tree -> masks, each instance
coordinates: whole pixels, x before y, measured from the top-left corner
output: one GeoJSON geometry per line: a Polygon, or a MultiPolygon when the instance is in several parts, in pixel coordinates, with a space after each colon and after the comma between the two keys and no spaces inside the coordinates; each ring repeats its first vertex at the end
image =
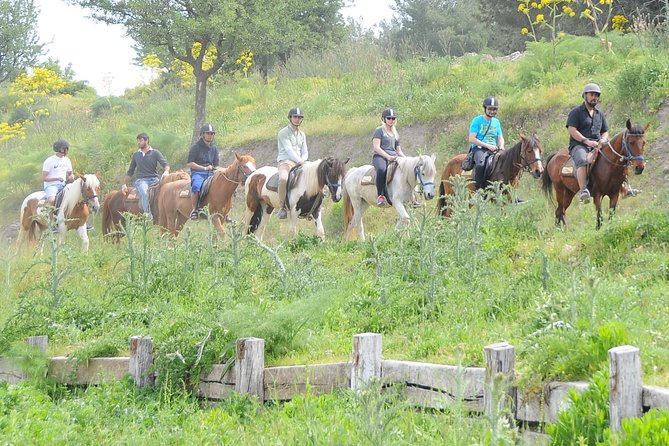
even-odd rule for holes
{"type": "Polygon", "coordinates": [[[0,5],[0,83],[11,80],[23,70],[35,64],[37,58],[42,52],[43,45],[39,41],[34,25],[37,21],[38,11],[35,7],[33,0],[1,0],[0,5]]]}
{"type": "Polygon", "coordinates": [[[206,119],[206,100],[207,80],[225,66],[233,67],[238,56],[244,51],[252,51],[266,69],[278,57],[286,57],[292,49],[307,46],[315,47],[324,44],[336,36],[340,27],[343,36],[344,25],[339,10],[343,5],[343,0],[289,0],[277,2],[268,2],[264,0],[68,0],[93,11],[93,18],[108,23],[124,25],[127,34],[137,42],[137,50],[140,55],[156,54],[163,62],[178,60],[192,67],[195,83],[195,115],[192,140],[199,138],[199,129],[206,119]]]}

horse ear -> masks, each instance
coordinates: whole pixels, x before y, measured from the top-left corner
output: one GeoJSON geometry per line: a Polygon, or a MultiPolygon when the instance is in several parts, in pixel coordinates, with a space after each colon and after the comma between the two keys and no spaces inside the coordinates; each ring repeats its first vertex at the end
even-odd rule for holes
{"type": "Polygon", "coordinates": [[[647,123],[644,127],[643,129],[645,133],[646,132],[650,125],[650,123],[647,123]]]}
{"type": "Polygon", "coordinates": [[[350,160],[350,156],[349,158],[345,158],[347,159],[343,161],[343,164],[347,164],[350,160]]]}
{"type": "Polygon", "coordinates": [[[432,162],[435,163],[436,161],[436,153],[433,153],[431,156],[432,162]]]}
{"type": "Polygon", "coordinates": [[[99,179],[101,179],[101,171],[100,173],[99,171],[95,173],[95,176],[99,179]]]}
{"type": "Polygon", "coordinates": [[[523,141],[527,141],[527,138],[525,134],[521,133],[520,136],[521,140],[523,141]]]}
{"type": "Polygon", "coordinates": [[[631,130],[632,125],[630,120],[629,117],[626,121],[626,127],[630,132],[631,130]]]}
{"type": "Polygon", "coordinates": [[[241,157],[239,153],[235,151],[234,153],[237,160],[240,161],[241,161],[241,157]]]}
{"type": "Polygon", "coordinates": [[[85,182],[85,176],[82,174],[77,175],[79,176],[79,178],[83,181],[81,182],[85,182]]]}

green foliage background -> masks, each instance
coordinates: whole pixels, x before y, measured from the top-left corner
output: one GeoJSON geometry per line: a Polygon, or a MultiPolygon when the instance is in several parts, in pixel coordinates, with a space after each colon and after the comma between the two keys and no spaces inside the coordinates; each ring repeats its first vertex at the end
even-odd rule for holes
{"type": "MultiPolygon", "coordinates": [[[[370,331],[384,334],[384,357],[481,367],[483,346],[505,340],[518,348],[518,380],[529,385],[546,381],[588,379],[605,364],[607,349],[623,343],[641,347],[645,384],[668,385],[667,308],[669,221],[668,192],[661,179],[662,156],[654,141],[666,141],[667,131],[657,113],[669,91],[669,51],[632,35],[611,35],[615,54],[602,51],[596,38],[566,38],[557,61],[546,43],[531,44],[523,58],[514,62],[478,56],[390,61],[365,42],[348,42],[332,54],[296,56],[266,83],[254,78],[219,83],[210,89],[209,111],[225,161],[235,149],[253,154],[261,165],[274,163],[274,140],[289,108],[298,103],[307,113],[305,125],[314,157],[330,154],[352,158],[352,166],[370,162],[369,138],[384,106],[400,110],[400,129],[409,152],[436,152],[439,167],[465,146],[467,122],[479,111],[482,98],[493,93],[501,99],[500,116],[509,142],[518,140],[520,133],[538,132],[547,156],[567,143],[564,121],[569,108],[579,103],[581,85],[593,80],[603,85],[602,105],[615,132],[623,128],[624,118],[650,123],[647,172],[631,180],[645,192],[638,198],[621,202],[615,219],[596,232],[593,207],[570,207],[570,228],[557,231],[553,225],[553,205],[540,195],[538,182],[523,176],[518,193],[529,201],[525,206],[504,206],[459,193],[451,220],[436,218],[432,202],[413,212],[409,230],[394,232],[392,212],[370,211],[366,226],[371,237],[365,242],[342,242],[342,205],[325,203],[326,242],[315,240],[311,222],[302,222],[300,235],[292,239],[277,221],[271,222],[265,246],[242,234],[239,224],[229,224],[226,240],[215,242],[211,224],[189,224],[176,241],[141,221],[133,221],[120,245],[109,245],[94,236],[88,256],[81,255],[74,233],[61,248],[46,240],[44,254],[16,253],[9,244],[2,249],[4,293],[0,297],[0,354],[10,354],[29,335],[49,335],[49,354],[69,354],[82,361],[94,356],[125,354],[132,334],[154,337],[158,387],[142,392],[125,383],[86,389],[67,389],[40,380],[17,387],[0,385],[0,437],[23,443],[86,441],[159,443],[284,442],[403,444],[512,444],[516,436],[514,427],[497,428],[497,420],[470,418],[456,405],[445,413],[416,412],[404,406],[400,397],[341,394],[306,397],[260,410],[255,402],[235,397],[214,408],[202,406],[190,393],[201,371],[228,358],[230,343],[241,336],[266,338],[268,365],[347,361],[353,334],[370,331]]],[[[40,188],[39,169],[54,140],[66,136],[77,171],[101,171],[105,191],[119,187],[138,132],[147,131],[175,168],[183,167],[190,137],[191,96],[177,88],[155,84],[133,90],[121,98],[96,98],[85,92],[63,101],[26,140],[0,144],[4,165],[0,170],[5,224],[15,220],[20,201],[28,192],[40,188]]],[[[232,218],[241,220],[240,194],[232,218]]]]}

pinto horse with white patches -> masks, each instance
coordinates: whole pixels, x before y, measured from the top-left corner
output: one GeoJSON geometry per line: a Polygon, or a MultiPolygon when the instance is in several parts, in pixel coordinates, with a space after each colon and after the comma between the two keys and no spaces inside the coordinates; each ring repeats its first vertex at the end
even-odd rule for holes
{"type": "MultiPolygon", "coordinates": [[[[101,208],[98,197],[100,190],[100,181],[98,175],[88,174],[79,177],[71,183],[66,185],[62,192],[62,200],[55,217],[55,222],[58,234],[58,240],[60,244],[64,243],[65,232],[74,228],[82,241],[82,248],[84,252],[88,252],[89,240],[86,228],[86,223],[90,215],[89,208],[96,212],[101,208]]],[[[42,190],[31,194],[25,198],[21,206],[20,217],[20,230],[17,242],[19,247],[26,242],[33,242],[37,240],[43,231],[47,229],[49,224],[48,208],[44,207],[45,194],[42,190]]]]}
{"type": "MultiPolygon", "coordinates": [[[[337,203],[342,197],[342,186],[348,160],[343,161],[330,157],[321,160],[307,161],[301,166],[293,169],[290,176],[286,204],[290,221],[291,232],[295,235],[297,231],[297,217],[308,218],[313,218],[316,228],[316,233],[319,238],[323,239],[325,235],[320,210],[324,196],[323,190],[327,186],[332,200],[337,203]]],[[[281,201],[276,187],[270,184],[274,182],[273,177],[278,176],[278,169],[273,166],[265,166],[255,171],[246,182],[246,208],[244,220],[248,233],[255,233],[262,241],[266,224],[274,210],[279,208],[281,201]]]]}
{"type": "MultiPolygon", "coordinates": [[[[411,201],[415,188],[419,185],[425,199],[429,200],[435,197],[435,189],[434,180],[436,175],[435,156],[422,155],[415,157],[399,157],[390,166],[387,181],[388,198],[399,215],[398,221],[396,226],[398,229],[409,223],[410,218],[405,205],[411,201]],[[391,167],[396,164],[396,168],[391,167]]],[[[359,239],[365,241],[365,236],[362,216],[369,206],[377,206],[377,189],[372,178],[365,179],[374,170],[372,165],[364,165],[349,170],[344,181],[344,217],[345,239],[351,239],[354,230],[357,230],[359,239]]]]}

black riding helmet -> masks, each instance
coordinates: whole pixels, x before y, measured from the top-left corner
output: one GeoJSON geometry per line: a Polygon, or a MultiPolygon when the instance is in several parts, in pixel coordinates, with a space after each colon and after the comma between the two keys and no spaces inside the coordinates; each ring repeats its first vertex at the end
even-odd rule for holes
{"type": "Polygon", "coordinates": [[[303,118],[304,116],[303,112],[302,112],[301,108],[297,107],[293,107],[295,108],[291,108],[288,113],[288,117],[289,119],[295,116],[295,117],[299,117],[303,118]]]}
{"type": "Polygon", "coordinates": [[[397,115],[395,110],[391,108],[386,108],[382,113],[382,119],[391,118],[397,118],[397,115]]]}
{"type": "Polygon", "coordinates": [[[484,108],[493,107],[499,108],[499,102],[495,97],[491,96],[485,98],[483,102],[483,106],[484,108]]]}
{"type": "Polygon", "coordinates": [[[200,134],[207,133],[215,133],[215,131],[212,125],[210,124],[205,124],[201,127],[200,134]]]}
{"type": "Polygon", "coordinates": [[[69,143],[65,140],[60,139],[62,140],[57,140],[53,145],[53,151],[56,152],[60,152],[65,149],[69,149],[69,143]]]}

